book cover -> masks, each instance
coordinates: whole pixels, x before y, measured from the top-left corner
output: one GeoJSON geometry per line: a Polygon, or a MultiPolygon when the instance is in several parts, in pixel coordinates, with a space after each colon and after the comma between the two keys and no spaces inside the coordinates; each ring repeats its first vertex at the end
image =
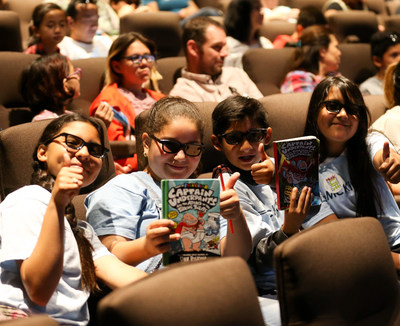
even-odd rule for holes
{"type": "Polygon", "coordinates": [[[171,248],[168,252],[163,254],[163,264],[164,266],[174,262],[183,261],[203,260],[211,256],[220,256],[221,252],[220,245],[220,224],[219,220],[220,214],[220,183],[218,179],[166,179],[161,181],[162,197],[162,217],[175,221],[175,231],[181,234],[181,240],[171,243],[171,248]]]}
{"type": "Polygon", "coordinates": [[[275,161],[275,175],[278,209],[285,209],[289,207],[290,201],[290,195],[293,188],[297,187],[300,193],[304,186],[308,186],[312,188],[313,198],[311,205],[314,206],[321,204],[319,189],[318,169],[319,161],[319,139],[313,136],[306,136],[295,138],[282,140],[273,142],[275,161]]]}

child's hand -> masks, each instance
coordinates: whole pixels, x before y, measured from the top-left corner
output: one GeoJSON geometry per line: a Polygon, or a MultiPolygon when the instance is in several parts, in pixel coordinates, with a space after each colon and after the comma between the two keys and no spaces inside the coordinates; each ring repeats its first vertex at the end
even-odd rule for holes
{"type": "Polygon", "coordinates": [[[388,181],[392,183],[396,183],[400,182],[400,155],[395,152],[390,150],[389,143],[385,142],[383,147],[382,156],[382,162],[378,168],[379,172],[384,176],[386,181],[388,181]]]}
{"type": "Polygon", "coordinates": [[[104,102],[102,101],[97,108],[95,112],[95,117],[101,119],[105,124],[107,128],[108,128],[112,121],[114,117],[114,113],[110,105],[106,102],[104,102]]]}
{"type": "Polygon", "coordinates": [[[251,173],[253,178],[256,183],[261,184],[269,184],[273,175],[274,171],[274,166],[272,162],[267,155],[264,150],[264,144],[260,143],[258,148],[259,154],[260,152],[261,162],[259,163],[253,164],[251,168],[251,173]]]}
{"type": "Polygon", "coordinates": [[[225,190],[221,192],[220,197],[220,214],[226,219],[232,220],[236,219],[240,216],[241,210],[239,198],[236,192],[233,188],[236,182],[240,178],[240,173],[235,172],[229,179],[225,186],[225,190]]]}
{"type": "Polygon", "coordinates": [[[71,168],[71,159],[68,153],[66,151],[64,154],[64,166],[60,170],[56,178],[54,186],[52,192],[52,196],[57,206],[60,205],[60,207],[66,207],[74,196],[78,195],[83,183],[83,167],[73,166],[71,168]]]}
{"type": "Polygon", "coordinates": [[[290,204],[289,208],[285,212],[284,222],[282,226],[282,229],[286,234],[291,235],[298,232],[308,213],[311,205],[312,198],[311,187],[304,187],[297,201],[298,188],[293,188],[291,193],[290,204]]]}
{"type": "Polygon", "coordinates": [[[174,232],[174,222],[171,220],[163,219],[152,222],[147,226],[145,240],[145,248],[144,248],[151,257],[161,253],[167,252],[170,247],[170,242],[176,241],[180,239],[180,234],[174,232]]]}

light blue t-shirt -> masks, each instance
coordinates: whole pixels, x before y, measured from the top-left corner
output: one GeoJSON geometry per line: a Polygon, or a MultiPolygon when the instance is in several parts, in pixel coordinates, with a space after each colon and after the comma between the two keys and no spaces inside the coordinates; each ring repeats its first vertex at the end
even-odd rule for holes
{"type": "MultiPolygon", "coordinates": [[[[156,183],[150,175],[142,171],[129,174],[122,174],[117,176],[95,191],[88,196],[85,201],[85,205],[87,209],[87,220],[92,225],[98,236],[112,235],[116,235],[135,240],[146,235],[146,228],[150,222],[160,219],[161,205],[161,189],[159,181],[156,183]]],[[[135,266],[144,271],[150,272],[153,266],[150,266],[155,259],[151,258],[135,266]]],[[[220,235],[221,239],[226,235],[227,225],[226,219],[220,217],[220,235]]]]}

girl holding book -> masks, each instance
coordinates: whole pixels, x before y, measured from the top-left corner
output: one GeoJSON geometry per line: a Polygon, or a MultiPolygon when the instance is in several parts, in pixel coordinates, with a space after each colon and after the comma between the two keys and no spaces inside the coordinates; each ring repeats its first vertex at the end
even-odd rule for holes
{"type": "MultiPolygon", "coordinates": [[[[119,175],[88,196],[85,203],[87,207],[87,219],[94,228],[101,240],[111,252],[128,264],[134,265],[147,272],[151,272],[161,266],[161,254],[167,251],[170,247],[170,243],[179,239],[180,235],[174,231],[174,221],[166,219],[161,219],[161,192],[160,183],[161,179],[185,179],[190,177],[195,171],[199,163],[204,146],[202,145],[203,125],[197,106],[188,101],[180,98],[166,97],[155,103],[147,118],[145,131],[142,136],[144,149],[144,155],[147,159],[147,167],[142,171],[119,175]]],[[[233,187],[239,175],[234,175],[226,184],[226,190],[221,192],[220,199],[221,217],[221,251],[224,256],[237,255],[247,259],[251,250],[251,240],[245,218],[240,206],[238,197],[233,187]],[[226,219],[232,220],[235,233],[227,232],[226,219]]]]}
{"type": "Polygon", "coordinates": [[[313,135],[319,138],[321,142],[319,177],[320,192],[323,202],[318,213],[308,218],[304,226],[309,227],[318,223],[323,223],[336,220],[340,218],[363,216],[372,216],[379,219],[387,236],[396,268],[400,270],[400,255],[396,253],[400,244],[400,211],[386,183],[385,179],[374,167],[379,168],[381,172],[386,172],[382,168],[394,154],[388,145],[386,138],[377,132],[368,134],[369,113],[358,86],[344,77],[327,77],[315,88],[310,101],[305,131],[305,135],[313,135]]]}
{"type": "Polygon", "coordinates": [[[51,121],[45,129],[33,154],[33,164],[32,185],[23,187],[8,195],[0,205],[0,320],[27,317],[33,314],[47,314],[62,324],[73,325],[86,325],[89,320],[87,302],[90,292],[97,288],[96,279],[99,279],[112,288],[119,287],[146,276],[142,271],[123,263],[114,256],[102,245],[89,224],[76,218],[71,201],[74,196],[78,195],[81,188],[90,185],[96,178],[102,166],[102,161],[108,150],[104,146],[104,135],[102,127],[97,120],[72,113],[63,115],[51,121]]]}

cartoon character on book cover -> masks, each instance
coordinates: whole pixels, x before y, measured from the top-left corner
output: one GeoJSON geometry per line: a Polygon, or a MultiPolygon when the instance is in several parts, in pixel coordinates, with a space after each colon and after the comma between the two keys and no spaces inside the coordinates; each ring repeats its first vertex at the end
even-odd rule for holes
{"type": "Polygon", "coordinates": [[[163,208],[163,218],[167,218],[175,221],[175,232],[180,233],[182,238],[178,241],[173,243],[169,252],[164,255],[164,264],[178,260],[174,255],[178,254],[180,260],[194,260],[207,257],[213,255],[220,255],[219,216],[219,198],[220,186],[218,180],[208,179],[187,179],[185,180],[162,180],[163,208]]]}
{"type": "Polygon", "coordinates": [[[290,202],[290,197],[293,187],[297,187],[300,191],[305,186],[309,186],[312,188],[313,198],[312,205],[320,205],[318,172],[319,154],[319,140],[315,138],[316,139],[301,139],[276,142],[277,175],[278,179],[279,187],[280,206],[283,208],[288,207],[290,202]]]}

